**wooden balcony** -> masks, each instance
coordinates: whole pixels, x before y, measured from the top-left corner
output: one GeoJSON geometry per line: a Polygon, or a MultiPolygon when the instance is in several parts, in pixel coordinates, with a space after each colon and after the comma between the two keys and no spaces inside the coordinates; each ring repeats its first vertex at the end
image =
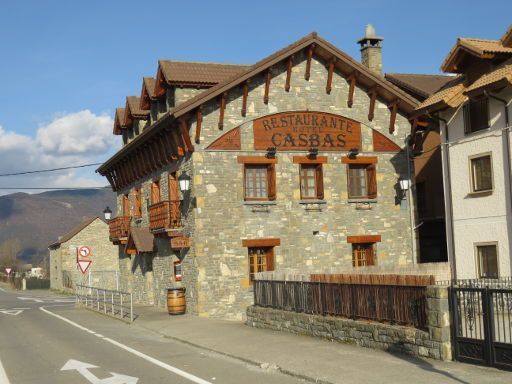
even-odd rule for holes
{"type": "Polygon", "coordinates": [[[130,226],[131,217],[127,216],[119,216],[109,221],[110,241],[114,241],[118,240],[122,238],[127,238],[130,226]]]}
{"type": "Polygon", "coordinates": [[[155,231],[159,230],[176,229],[182,227],[181,218],[181,213],[180,209],[181,201],[161,201],[161,202],[154,204],[149,207],[149,214],[150,230],[155,231]]]}

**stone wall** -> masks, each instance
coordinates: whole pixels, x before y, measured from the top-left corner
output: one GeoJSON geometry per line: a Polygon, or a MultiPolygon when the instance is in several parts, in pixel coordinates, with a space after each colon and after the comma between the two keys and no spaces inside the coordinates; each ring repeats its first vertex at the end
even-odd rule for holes
{"type": "Polygon", "coordinates": [[[339,342],[355,344],[364,347],[404,353],[419,357],[427,357],[440,360],[452,360],[448,302],[448,289],[441,287],[427,287],[427,313],[428,331],[402,326],[359,320],[354,320],[337,317],[305,314],[254,306],[247,307],[247,319],[246,324],[253,327],[269,329],[317,337],[339,342]]]}
{"type": "Polygon", "coordinates": [[[72,280],[73,284],[89,284],[94,285],[94,283],[103,288],[112,289],[116,289],[115,271],[119,271],[118,250],[109,240],[109,229],[107,224],[98,218],[69,240],[63,243],[56,249],[50,252],[51,278],[51,288],[58,289],[63,289],[62,273],[67,272],[72,280]],[[77,248],[81,246],[88,246],[91,250],[91,256],[88,258],[93,261],[89,268],[91,276],[89,279],[89,273],[84,274],[77,268],[76,257],[77,248]]]}

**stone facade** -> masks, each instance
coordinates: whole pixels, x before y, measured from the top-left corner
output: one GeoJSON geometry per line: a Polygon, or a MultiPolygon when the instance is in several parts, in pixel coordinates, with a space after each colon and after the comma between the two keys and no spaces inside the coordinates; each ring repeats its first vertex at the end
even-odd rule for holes
{"type": "MultiPolygon", "coordinates": [[[[402,149],[411,126],[406,116],[397,113],[393,134],[388,131],[391,110],[381,99],[376,100],[375,115],[372,121],[367,120],[370,98],[365,88],[356,85],[353,106],[348,108],[349,80],[334,70],[331,94],[325,93],[328,74],[325,62],[315,57],[311,60],[311,77],[305,81],[306,56],[304,52],[294,56],[290,92],[285,92],[286,66],[284,62],[273,65],[268,104],[264,104],[265,80],[263,74],[254,76],[248,81],[247,116],[241,117],[242,89],[233,87],[227,94],[223,131],[219,129],[219,106],[217,100],[206,101],[202,106],[203,119],[199,143],[195,144],[194,152],[118,191],[120,197],[138,187],[143,189],[143,210],[141,219],[132,221],[132,225],[148,226],[148,210],[151,181],[159,178],[162,196],[168,196],[168,174],[177,170],[192,176],[192,186],[182,202],[183,233],[191,239],[191,248],[181,253],[171,250],[168,239],[155,238],[155,254],[147,257],[152,267],[144,269],[139,256],[127,257],[120,246],[122,287],[133,292],[136,300],[161,306],[165,303],[166,288],[178,285],[187,288],[187,311],[200,316],[243,320],[246,307],[252,304],[252,286],[249,279],[248,250],[241,242],[245,239],[273,238],[281,241],[274,249],[275,269],[300,268],[304,272],[314,272],[329,267],[352,268],[352,245],[346,241],[348,236],[381,235],[381,241],[376,244],[376,264],[388,268],[414,265],[415,236],[411,228],[411,201],[399,199],[398,178],[410,178],[411,172],[405,151],[375,152],[373,146],[373,131],[378,132],[402,149]],[[237,162],[239,156],[265,156],[266,151],[254,150],[253,121],[263,116],[287,111],[314,111],[332,113],[361,123],[361,156],[377,156],[377,199],[362,202],[348,199],[347,186],[347,165],[342,163],[348,149],[338,152],[319,152],[328,159],[323,166],[324,199],[307,205],[300,199],[299,166],[293,162],[293,156],[306,156],[306,151],[278,151],[276,169],[277,199],[256,204],[244,201],[243,165],[237,162]],[[232,129],[238,127],[241,134],[241,150],[209,150],[208,146],[232,129]],[[173,262],[182,258],[183,282],[174,282],[173,262]]],[[[174,101],[182,102],[196,94],[196,90],[175,88],[174,101]]],[[[192,117],[190,124],[191,137],[196,129],[196,121],[192,117]]]]}
{"type": "Polygon", "coordinates": [[[448,288],[430,287],[427,290],[427,311],[428,331],[401,326],[358,320],[353,320],[329,316],[310,315],[254,306],[248,307],[246,324],[250,326],[324,338],[329,340],[354,344],[364,347],[404,353],[419,357],[427,357],[440,360],[452,360],[448,303],[448,288]]]}
{"type": "Polygon", "coordinates": [[[57,243],[50,247],[50,272],[51,288],[54,289],[72,291],[72,288],[66,287],[65,281],[68,277],[73,286],[76,284],[82,284],[109,289],[116,289],[119,276],[119,272],[118,249],[108,240],[108,225],[102,220],[97,218],[69,239],[61,243],[57,243]],[[78,268],[76,260],[77,250],[79,246],[88,246],[91,250],[91,255],[88,259],[93,260],[86,274],[82,274],[78,268]]]}

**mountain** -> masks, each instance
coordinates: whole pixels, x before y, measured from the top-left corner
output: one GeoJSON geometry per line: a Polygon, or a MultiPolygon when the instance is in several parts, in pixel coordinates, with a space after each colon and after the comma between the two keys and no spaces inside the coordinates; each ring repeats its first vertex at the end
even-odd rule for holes
{"type": "Polygon", "coordinates": [[[116,194],[110,190],[102,189],[88,189],[86,190],[63,190],[46,192],[38,194],[16,193],[8,195],[0,196],[0,249],[7,244],[17,244],[17,258],[27,262],[39,262],[47,252],[48,245],[56,241],[61,236],[88,217],[98,216],[103,217],[103,211],[107,205],[114,211],[116,206],[116,194]]]}

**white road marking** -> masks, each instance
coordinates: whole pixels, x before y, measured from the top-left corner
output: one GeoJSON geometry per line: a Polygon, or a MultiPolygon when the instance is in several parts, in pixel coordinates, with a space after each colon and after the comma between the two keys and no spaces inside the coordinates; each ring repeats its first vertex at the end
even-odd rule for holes
{"type": "Polygon", "coordinates": [[[49,297],[18,297],[18,299],[26,301],[29,300],[40,303],[45,303],[49,302],[51,303],[56,302],[73,303],[77,301],[73,298],[69,298],[49,297]]]}
{"type": "Polygon", "coordinates": [[[18,299],[23,300],[34,300],[32,301],[41,303],[44,301],[36,298],[28,297],[18,297],[18,299]]]}
{"type": "Polygon", "coordinates": [[[7,292],[5,289],[1,288],[0,287],[0,291],[7,292]]]}
{"type": "Polygon", "coordinates": [[[0,359],[0,383],[5,384],[10,384],[10,382],[8,378],[4,368],[0,359]]]}
{"type": "Polygon", "coordinates": [[[23,310],[5,309],[7,310],[0,310],[0,313],[16,316],[23,312],[23,310]]]}
{"type": "Polygon", "coordinates": [[[161,361],[116,341],[107,337],[103,337],[95,332],[72,321],[60,315],[54,313],[48,310],[42,306],[38,308],[48,314],[68,323],[69,324],[89,333],[97,336],[101,338],[105,341],[110,343],[135,355],[151,363],[171,372],[197,384],[212,384],[212,383],[161,361]]]}
{"type": "Polygon", "coordinates": [[[88,370],[92,368],[97,368],[97,366],[88,363],[77,361],[79,360],[69,359],[66,363],[61,369],[61,371],[71,370],[75,370],[79,372],[83,377],[93,384],[136,384],[140,380],[136,377],[129,376],[111,372],[109,373],[113,376],[103,379],[99,379],[92,373],[88,370]]]}

